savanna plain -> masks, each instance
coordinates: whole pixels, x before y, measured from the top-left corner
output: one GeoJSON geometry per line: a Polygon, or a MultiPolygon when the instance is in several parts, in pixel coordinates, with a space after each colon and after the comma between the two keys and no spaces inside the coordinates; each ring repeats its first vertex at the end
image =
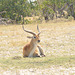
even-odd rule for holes
{"type": "MultiPolygon", "coordinates": [[[[22,50],[24,46],[24,45],[28,43],[31,40],[26,37],[29,36],[33,36],[23,31],[22,26],[23,25],[0,25],[0,75],[75,75],[75,21],[54,21],[56,22],[51,22],[38,24],[39,26],[40,31],[42,31],[40,37],[41,42],[39,43],[42,47],[45,53],[46,57],[42,57],[38,58],[40,57],[32,58],[23,58],[23,54],[22,56],[23,50],[22,50]]],[[[31,24],[24,25],[25,29],[33,31],[37,33],[37,24],[33,24],[35,23],[31,24]]]]}

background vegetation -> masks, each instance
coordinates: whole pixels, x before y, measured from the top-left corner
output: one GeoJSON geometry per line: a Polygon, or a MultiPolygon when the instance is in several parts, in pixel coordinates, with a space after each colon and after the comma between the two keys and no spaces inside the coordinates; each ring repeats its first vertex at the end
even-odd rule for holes
{"type": "Polygon", "coordinates": [[[13,22],[18,23],[25,24],[23,23],[28,23],[29,21],[30,20],[26,19],[23,18],[28,17],[39,16],[38,20],[41,20],[42,22],[43,16],[46,21],[47,21],[51,19],[52,20],[56,18],[61,18],[62,17],[69,18],[67,17],[72,16],[75,20],[75,0],[40,0],[42,1],[38,0],[33,1],[29,0],[0,0],[0,18],[8,18],[3,20],[8,20],[9,19],[9,21],[7,21],[7,23],[11,23],[10,22],[11,19],[12,21],[11,20],[12,24],[13,22]]]}
{"type": "Polygon", "coordinates": [[[36,1],[28,0],[0,0],[0,75],[75,75],[75,0],[34,0],[36,1]],[[31,30],[37,33],[37,29],[36,28],[38,23],[39,23],[39,27],[42,32],[40,36],[40,38],[41,42],[39,43],[42,47],[46,55],[46,57],[36,58],[23,58],[23,48],[25,44],[26,44],[31,40],[26,38],[29,34],[24,32],[22,28],[22,25],[17,25],[20,24],[26,24],[28,25],[25,25],[25,29],[30,30],[31,30]],[[31,24],[27,24],[29,23],[33,23],[31,24]],[[3,25],[4,24],[6,25],[3,25]]]}

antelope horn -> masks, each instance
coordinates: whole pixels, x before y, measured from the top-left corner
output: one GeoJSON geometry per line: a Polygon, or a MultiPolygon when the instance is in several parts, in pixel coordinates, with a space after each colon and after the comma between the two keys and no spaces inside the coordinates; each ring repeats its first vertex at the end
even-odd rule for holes
{"type": "Polygon", "coordinates": [[[37,29],[39,33],[37,34],[39,35],[41,33],[37,24],[37,29]]]}
{"type": "Polygon", "coordinates": [[[30,31],[25,30],[23,24],[22,27],[24,31],[29,33],[33,35],[34,35],[36,34],[30,31]]]}

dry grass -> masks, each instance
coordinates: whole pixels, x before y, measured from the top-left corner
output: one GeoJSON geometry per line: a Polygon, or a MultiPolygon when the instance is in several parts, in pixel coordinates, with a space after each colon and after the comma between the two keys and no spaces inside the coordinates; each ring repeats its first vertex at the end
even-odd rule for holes
{"type": "MultiPolygon", "coordinates": [[[[32,75],[64,75],[62,74],[67,75],[74,75],[75,73],[75,63],[74,65],[75,61],[75,21],[68,22],[64,22],[60,21],[62,22],[51,22],[39,24],[39,27],[42,32],[40,36],[41,41],[40,46],[41,44],[43,48],[46,55],[46,57],[44,58],[22,58],[22,49],[25,44],[30,41],[30,40],[26,38],[28,34],[29,36],[30,34],[24,32],[22,29],[21,25],[10,25],[4,26],[6,25],[0,25],[0,71],[1,75],[25,75],[23,74],[27,75],[31,74],[32,75]]],[[[29,25],[25,25],[26,30],[27,29],[30,30],[37,32],[36,27],[37,24],[27,24],[29,25]]]]}

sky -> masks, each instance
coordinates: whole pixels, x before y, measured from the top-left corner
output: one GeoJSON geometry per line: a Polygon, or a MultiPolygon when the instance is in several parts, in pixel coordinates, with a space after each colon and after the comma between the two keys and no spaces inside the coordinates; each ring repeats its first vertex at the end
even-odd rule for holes
{"type": "Polygon", "coordinates": [[[32,0],[30,1],[34,1],[36,0],[32,0]]]}
{"type": "Polygon", "coordinates": [[[32,0],[30,1],[34,1],[36,0],[32,0]]]}

